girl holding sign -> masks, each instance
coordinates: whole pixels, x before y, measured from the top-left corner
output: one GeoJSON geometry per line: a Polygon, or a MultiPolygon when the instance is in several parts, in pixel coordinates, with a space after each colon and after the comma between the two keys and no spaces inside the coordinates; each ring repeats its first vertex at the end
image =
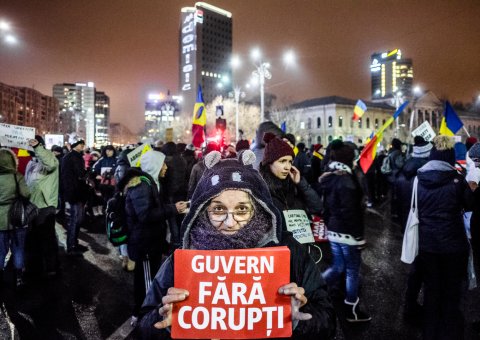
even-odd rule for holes
{"type": "MultiPolygon", "coordinates": [[[[292,339],[330,339],[335,333],[336,320],[332,305],[328,296],[325,283],[316,265],[300,244],[287,234],[282,233],[282,224],[280,214],[273,203],[267,185],[252,165],[256,157],[249,149],[240,153],[237,159],[221,159],[220,153],[215,151],[205,157],[206,169],[192,197],[190,209],[181,226],[184,232],[183,249],[208,250],[227,250],[287,246],[290,251],[290,284],[278,285],[278,294],[291,297],[292,339]]],[[[169,340],[173,305],[188,299],[189,291],[173,285],[174,271],[173,257],[169,257],[159,270],[142,306],[142,316],[138,329],[142,338],[149,339],[156,338],[169,340]]],[[[232,330],[230,338],[241,338],[232,330]]],[[[185,267],[185,272],[193,269],[185,267]]],[[[191,337],[195,337],[194,328],[191,337]]]]}

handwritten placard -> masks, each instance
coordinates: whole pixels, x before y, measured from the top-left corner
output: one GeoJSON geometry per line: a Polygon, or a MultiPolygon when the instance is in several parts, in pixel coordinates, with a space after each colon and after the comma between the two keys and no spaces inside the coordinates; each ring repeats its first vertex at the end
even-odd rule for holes
{"type": "Polygon", "coordinates": [[[28,139],[34,139],[35,135],[35,127],[30,127],[14,125],[10,124],[0,123],[0,142],[1,146],[14,147],[22,149],[33,150],[28,143],[28,139]]]}
{"type": "Polygon", "coordinates": [[[298,242],[303,244],[307,243],[311,243],[315,242],[310,225],[310,221],[305,211],[300,209],[296,210],[289,210],[283,211],[288,231],[292,232],[293,236],[298,242]]]}
{"type": "Polygon", "coordinates": [[[149,144],[144,144],[139,146],[132,151],[127,155],[129,162],[132,167],[139,167],[140,165],[141,160],[141,156],[147,152],[148,151],[152,149],[149,144]]]}
{"type": "Polygon", "coordinates": [[[428,121],[424,121],[421,125],[419,125],[416,129],[412,131],[412,137],[419,136],[423,137],[425,141],[429,142],[433,140],[433,139],[436,135],[434,131],[428,121]]]}
{"type": "Polygon", "coordinates": [[[270,248],[234,250],[201,251],[197,250],[176,250],[174,254],[174,286],[189,290],[188,298],[180,303],[174,304],[172,322],[172,338],[207,339],[244,339],[290,337],[292,332],[290,297],[277,293],[280,287],[290,282],[290,250],[286,247],[272,247],[270,248]]]}

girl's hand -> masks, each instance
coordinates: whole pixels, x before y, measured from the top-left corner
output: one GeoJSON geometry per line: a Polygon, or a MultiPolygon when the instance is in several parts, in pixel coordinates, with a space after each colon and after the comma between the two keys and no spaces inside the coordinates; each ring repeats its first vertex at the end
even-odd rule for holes
{"type": "Polygon", "coordinates": [[[163,320],[154,324],[154,327],[158,329],[164,329],[171,326],[172,322],[172,316],[173,304],[178,302],[183,301],[188,297],[189,293],[187,290],[179,288],[171,287],[167,290],[167,294],[162,299],[162,307],[159,308],[159,313],[163,318],[163,320]]]}
{"type": "Polygon", "coordinates": [[[289,175],[292,180],[295,184],[298,184],[300,182],[301,176],[299,171],[296,167],[292,165],[289,175]]]}

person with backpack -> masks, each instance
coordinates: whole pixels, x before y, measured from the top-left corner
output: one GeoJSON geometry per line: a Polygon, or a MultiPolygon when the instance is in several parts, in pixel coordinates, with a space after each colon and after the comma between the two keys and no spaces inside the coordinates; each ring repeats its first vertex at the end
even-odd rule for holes
{"type": "Polygon", "coordinates": [[[119,184],[119,188],[125,195],[125,210],[128,233],[128,252],[130,259],[136,262],[134,273],[134,306],[131,321],[132,326],[136,326],[141,305],[153,278],[160,267],[163,252],[169,250],[165,240],[166,234],[166,220],[171,217],[184,212],[187,207],[187,202],[178,202],[174,204],[163,204],[159,179],[165,177],[168,168],[165,162],[165,155],[158,151],[150,150],[141,157],[141,170],[137,168],[130,168],[119,184]]]}
{"type": "Polygon", "coordinates": [[[26,198],[30,198],[30,192],[22,174],[18,172],[18,162],[15,154],[10,149],[0,149],[0,243],[0,287],[3,283],[3,279],[5,266],[5,259],[10,249],[12,254],[13,264],[16,274],[16,284],[18,288],[24,284],[24,260],[25,240],[27,232],[27,228],[15,228],[10,224],[9,217],[9,213],[13,203],[20,195],[26,198]]]}
{"type": "Polygon", "coordinates": [[[405,163],[405,156],[402,151],[402,147],[403,143],[397,138],[393,138],[391,143],[391,147],[387,155],[384,159],[381,168],[381,172],[385,177],[389,184],[391,195],[391,214],[393,218],[399,218],[398,205],[399,203],[396,190],[396,184],[397,176],[400,171],[403,167],[405,163]]]}

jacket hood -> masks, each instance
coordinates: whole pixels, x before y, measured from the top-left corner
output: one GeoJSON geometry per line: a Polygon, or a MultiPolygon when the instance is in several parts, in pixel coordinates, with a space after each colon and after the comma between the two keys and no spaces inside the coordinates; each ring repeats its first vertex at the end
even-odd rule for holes
{"type": "Polygon", "coordinates": [[[118,157],[117,164],[118,165],[130,165],[128,159],[128,154],[134,149],[125,149],[127,150],[123,150],[118,157]]]}
{"type": "Polygon", "coordinates": [[[404,174],[407,179],[409,179],[413,177],[418,174],[417,173],[418,169],[425,165],[428,161],[426,158],[421,158],[413,157],[408,160],[407,160],[402,169],[402,173],[404,174]]]}
{"type": "Polygon", "coordinates": [[[262,122],[259,126],[256,133],[255,146],[256,149],[261,149],[265,147],[265,143],[264,138],[265,133],[269,132],[279,137],[282,136],[283,132],[282,131],[277,125],[270,121],[265,121],[267,122],[262,122]]]}
{"type": "Polygon", "coordinates": [[[444,161],[435,160],[431,160],[419,169],[418,170],[417,175],[420,182],[427,188],[435,188],[446,184],[451,181],[459,175],[456,169],[448,163],[444,161]]]}
{"type": "Polygon", "coordinates": [[[152,177],[156,184],[158,188],[160,188],[159,177],[160,170],[161,170],[165,161],[165,156],[162,152],[151,150],[145,153],[141,158],[141,169],[152,177]]]}
{"type": "Polygon", "coordinates": [[[205,157],[204,162],[206,166],[205,172],[199,182],[191,200],[191,206],[189,211],[182,222],[182,233],[184,234],[183,247],[189,249],[191,245],[189,234],[192,227],[206,208],[212,199],[221,193],[226,190],[240,190],[248,193],[256,206],[260,207],[268,216],[268,220],[271,226],[258,245],[259,248],[271,242],[279,243],[281,239],[282,229],[282,220],[279,212],[273,202],[267,185],[257,170],[253,169],[252,165],[255,161],[255,156],[252,151],[247,150],[239,153],[238,158],[221,159],[221,154],[216,151],[211,152],[205,157]]]}
{"type": "Polygon", "coordinates": [[[12,150],[3,148],[1,149],[0,150],[0,173],[15,173],[17,170],[18,165],[18,161],[17,157],[12,150]]]}

